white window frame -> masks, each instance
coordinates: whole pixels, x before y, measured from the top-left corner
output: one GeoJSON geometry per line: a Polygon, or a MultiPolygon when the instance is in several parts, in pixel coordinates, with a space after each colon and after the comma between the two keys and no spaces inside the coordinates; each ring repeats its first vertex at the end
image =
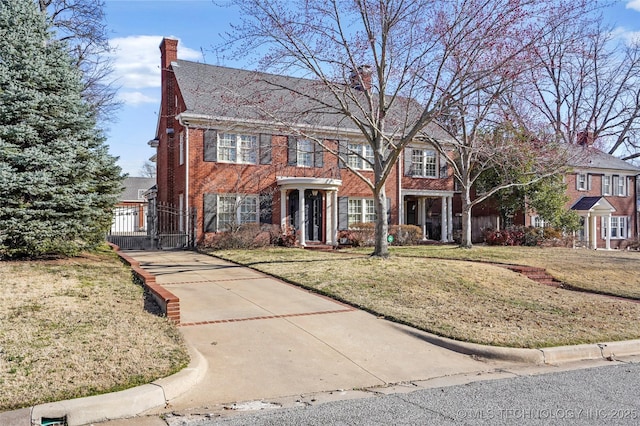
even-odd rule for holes
{"type": "Polygon", "coordinates": [[[297,154],[296,163],[297,167],[307,167],[309,168],[314,167],[315,153],[315,144],[312,140],[308,139],[298,139],[296,149],[297,154]]]}
{"type": "Polygon", "coordinates": [[[543,218],[539,216],[532,216],[531,219],[531,225],[536,228],[544,228],[546,224],[543,218]]]}
{"type": "Polygon", "coordinates": [[[627,196],[627,181],[626,176],[620,175],[614,175],[612,180],[613,190],[613,196],[623,197],[627,196]]]}
{"type": "Polygon", "coordinates": [[[348,143],[348,164],[351,168],[359,170],[372,170],[373,168],[374,157],[373,148],[369,144],[357,143],[348,143]]]}
{"type": "Polygon", "coordinates": [[[433,150],[426,149],[412,148],[411,158],[412,168],[412,177],[433,178],[438,178],[438,158],[437,153],[433,150]],[[428,173],[428,168],[433,170],[433,174],[428,173]]]}
{"type": "Polygon", "coordinates": [[[216,210],[217,229],[221,231],[226,231],[229,227],[238,226],[250,223],[258,223],[260,218],[259,205],[259,199],[257,195],[237,194],[220,194],[216,204],[217,212],[216,210]]]}
{"type": "Polygon", "coordinates": [[[579,191],[587,191],[587,173],[577,173],[576,178],[576,189],[579,191]]]}
{"type": "Polygon", "coordinates": [[[602,178],[602,194],[603,196],[607,195],[611,195],[611,189],[612,179],[611,175],[603,175],[602,178]]]}
{"type": "Polygon", "coordinates": [[[356,223],[370,223],[375,222],[376,215],[375,212],[375,206],[374,199],[370,198],[348,198],[348,225],[349,227],[356,223]]]}
{"type": "Polygon", "coordinates": [[[217,158],[219,162],[235,163],[240,164],[257,164],[258,139],[257,135],[238,133],[218,133],[217,138],[217,158]]]}
{"type": "MultiPolygon", "coordinates": [[[[611,239],[619,240],[627,238],[627,229],[629,217],[625,216],[611,216],[611,239]]],[[[607,223],[608,225],[607,217],[602,217],[601,230],[602,228],[602,238],[606,239],[608,230],[607,223]]]]}

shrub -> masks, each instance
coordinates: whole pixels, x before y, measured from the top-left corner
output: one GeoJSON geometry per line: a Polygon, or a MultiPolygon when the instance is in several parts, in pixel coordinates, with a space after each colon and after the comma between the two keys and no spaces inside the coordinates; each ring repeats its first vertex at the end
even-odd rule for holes
{"type": "Polygon", "coordinates": [[[389,227],[389,235],[392,235],[394,239],[392,244],[401,246],[404,245],[414,245],[421,239],[422,235],[422,231],[419,226],[411,225],[393,225],[389,227]]]}
{"type": "Polygon", "coordinates": [[[265,247],[277,244],[282,236],[279,225],[244,224],[234,230],[225,231],[206,235],[202,244],[200,244],[201,248],[217,250],[234,249],[251,249],[265,247]]]}

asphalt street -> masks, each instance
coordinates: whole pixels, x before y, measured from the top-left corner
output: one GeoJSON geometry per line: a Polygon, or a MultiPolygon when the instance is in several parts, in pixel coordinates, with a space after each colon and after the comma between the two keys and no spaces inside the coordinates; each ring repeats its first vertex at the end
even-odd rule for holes
{"type": "Polygon", "coordinates": [[[640,376],[640,359],[624,362],[617,362],[609,366],[587,368],[548,374],[520,376],[514,378],[474,382],[461,385],[434,388],[385,395],[379,394],[363,398],[315,404],[301,401],[296,408],[271,408],[267,400],[258,405],[243,407],[259,410],[255,412],[240,412],[241,406],[222,414],[200,413],[196,415],[167,415],[164,420],[171,426],[254,425],[430,425],[462,424],[473,425],[542,425],[551,424],[574,425],[640,425],[640,395],[638,391],[640,376]]]}

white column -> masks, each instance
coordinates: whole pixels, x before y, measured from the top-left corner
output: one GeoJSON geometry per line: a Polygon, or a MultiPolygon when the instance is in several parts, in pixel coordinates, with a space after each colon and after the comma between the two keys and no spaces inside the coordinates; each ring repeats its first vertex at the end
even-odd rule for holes
{"type": "Polygon", "coordinates": [[[605,223],[607,228],[606,235],[606,249],[609,250],[611,249],[611,243],[610,245],[611,239],[611,214],[609,213],[606,217],[605,223]]]}
{"type": "Polygon", "coordinates": [[[281,228],[283,232],[287,229],[288,225],[287,216],[287,193],[286,189],[281,189],[280,194],[281,198],[280,203],[281,221],[281,228]]]}
{"type": "Polygon", "coordinates": [[[593,249],[597,249],[597,223],[596,221],[597,217],[595,214],[591,216],[590,230],[591,236],[591,248],[593,249]]]}
{"type": "Polygon", "coordinates": [[[324,194],[325,204],[325,211],[324,215],[326,219],[325,220],[325,244],[333,244],[333,233],[332,231],[333,227],[332,204],[333,199],[331,191],[325,191],[324,194]]]}
{"type": "Polygon", "coordinates": [[[421,223],[422,221],[423,240],[427,240],[427,232],[426,234],[427,226],[427,201],[426,197],[420,199],[420,201],[422,212],[420,216],[422,218],[421,223]]]}
{"type": "Polygon", "coordinates": [[[585,218],[584,216],[584,238],[586,242],[587,248],[591,248],[590,226],[590,215],[588,212],[585,218]]]}
{"type": "Polygon", "coordinates": [[[332,235],[332,240],[334,244],[338,244],[338,190],[333,190],[335,191],[331,191],[332,205],[332,227],[331,231],[332,235]]]}
{"type": "Polygon", "coordinates": [[[305,192],[303,188],[299,188],[299,221],[298,225],[299,235],[299,243],[302,247],[306,247],[306,239],[305,220],[306,222],[305,213],[305,192]]]}
{"type": "Polygon", "coordinates": [[[453,196],[449,196],[451,197],[447,197],[447,242],[452,242],[453,240],[453,223],[452,204],[453,196]]]}
{"type": "Polygon", "coordinates": [[[447,203],[448,197],[442,196],[441,199],[441,242],[448,242],[448,220],[447,220],[449,213],[447,203]]]}

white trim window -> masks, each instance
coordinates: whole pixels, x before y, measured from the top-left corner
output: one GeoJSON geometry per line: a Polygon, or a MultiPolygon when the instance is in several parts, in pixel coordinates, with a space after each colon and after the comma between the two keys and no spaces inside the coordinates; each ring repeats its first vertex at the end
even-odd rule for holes
{"type": "Polygon", "coordinates": [[[348,203],[348,227],[356,223],[363,223],[374,222],[376,217],[374,199],[357,199],[349,198],[348,203]]]}
{"type": "Polygon", "coordinates": [[[218,161],[224,162],[248,164],[256,164],[257,154],[257,135],[226,133],[218,133],[218,140],[217,153],[218,161]]]}
{"type": "Polygon", "coordinates": [[[299,139],[297,142],[297,167],[314,167],[314,157],[315,145],[313,141],[306,139],[299,139]]]}
{"type": "Polygon", "coordinates": [[[412,176],[417,177],[437,178],[437,156],[435,151],[426,149],[412,149],[411,161],[412,163],[412,176]]]}
{"type": "MultiPolygon", "coordinates": [[[[627,234],[628,218],[624,216],[611,216],[611,239],[623,239],[627,238],[627,234]]],[[[602,222],[601,226],[602,232],[602,237],[604,240],[607,236],[607,217],[602,217],[602,222]]]]}
{"type": "Polygon", "coordinates": [[[538,228],[544,228],[546,224],[543,218],[539,216],[532,216],[531,221],[533,227],[538,228]]]}
{"type": "Polygon", "coordinates": [[[218,230],[225,230],[236,225],[241,225],[249,223],[257,223],[259,216],[258,205],[259,207],[258,197],[253,195],[218,195],[217,210],[218,230]]]}
{"type": "Polygon", "coordinates": [[[611,176],[609,175],[603,175],[602,178],[602,195],[611,195],[611,176]]]}
{"type": "Polygon", "coordinates": [[[576,189],[580,191],[586,191],[587,189],[588,181],[587,174],[585,173],[578,173],[576,176],[576,189]]]}
{"type": "Polygon", "coordinates": [[[348,146],[348,166],[354,169],[367,170],[372,170],[373,168],[374,157],[373,148],[367,144],[349,143],[348,146]]]}
{"type": "Polygon", "coordinates": [[[622,197],[627,196],[626,177],[624,176],[613,175],[613,195],[622,197]]]}

